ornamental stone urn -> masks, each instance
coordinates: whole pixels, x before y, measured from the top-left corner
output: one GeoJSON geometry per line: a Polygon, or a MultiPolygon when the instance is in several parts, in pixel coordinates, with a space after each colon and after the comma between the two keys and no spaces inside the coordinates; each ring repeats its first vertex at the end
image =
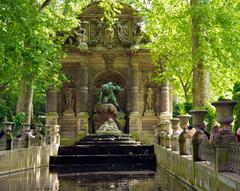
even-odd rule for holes
{"type": "Polygon", "coordinates": [[[187,129],[189,125],[189,121],[191,117],[190,115],[179,115],[178,117],[180,120],[180,125],[183,130],[179,136],[179,149],[180,155],[189,155],[190,153],[190,148],[189,150],[190,145],[188,145],[190,139],[191,139],[190,135],[186,132],[186,128],[187,129]]]}
{"type": "Polygon", "coordinates": [[[23,141],[24,139],[24,148],[28,148],[30,145],[30,137],[28,132],[30,131],[30,124],[28,123],[23,123],[22,135],[21,136],[23,141]]]}
{"type": "Polygon", "coordinates": [[[42,129],[43,125],[41,124],[35,124],[36,130],[37,135],[36,136],[38,146],[44,145],[43,144],[43,140],[42,129]]]}
{"type": "Polygon", "coordinates": [[[60,129],[60,126],[56,124],[57,125],[52,126],[51,131],[50,129],[50,134],[52,142],[52,144],[59,145],[60,145],[60,137],[59,133],[60,129]]]}
{"type": "Polygon", "coordinates": [[[180,128],[181,130],[179,123],[180,125],[180,121],[179,118],[172,118],[171,120],[170,118],[171,124],[173,131],[171,138],[171,150],[174,151],[179,151],[179,145],[178,140],[180,133],[180,128]]]}
{"type": "Polygon", "coordinates": [[[162,122],[162,123],[158,125],[158,132],[159,140],[159,144],[164,147],[166,146],[168,149],[170,146],[170,140],[169,140],[170,138],[168,134],[169,134],[168,131],[169,133],[170,120],[169,122],[165,121],[167,122],[162,122]]]}
{"type": "Polygon", "coordinates": [[[45,134],[46,132],[45,139],[45,144],[52,144],[52,138],[50,134],[50,132],[52,128],[53,125],[48,124],[46,125],[45,126],[45,134]]]}
{"type": "Polygon", "coordinates": [[[212,104],[216,109],[216,118],[219,123],[221,128],[219,136],[216,140],[216,143],[219,144],[225,144],[231,142],[235,142],[237,141],[236,137],[232,132],[232,123],[234,118],[233,117],[233,110],[237,102],[231,100],[227,100],[225,101],[221,101],[213,102],[212,104]]]}
{"type": "Polygon", "coordinates": [[[7,150],[11,150],[12,148],[12,140],[13,142],[12,129],[13,123],[11,122],[5,121],[4,123],[3,121],[4,128],[3,130],[5,135],[6,141],[5,149],[7,150]]]}
{"type": "Polygon", "coordinates": [[[166,121],[164,124],[165,126],[164,130],[165,129],[164,139],[165,147],[167,148],[171,148],[171,122],[170,121],[166,121]]]}
{"type": "Polygon", "coordinates": [[[199,153],[199,149],[201,141],[201,140],[205,140],[208,139],[207,137],[202,130],[206,127],[204,119],[206,114],[207,114],[207,110],[191,110],[190,113],[192,116],[192,122],[193,128],[197,129],[192,138],[192,143],[193,149],[192,147],[193,156],[193,160],[196,161],[200,161],[201,159],[199,153]]]}

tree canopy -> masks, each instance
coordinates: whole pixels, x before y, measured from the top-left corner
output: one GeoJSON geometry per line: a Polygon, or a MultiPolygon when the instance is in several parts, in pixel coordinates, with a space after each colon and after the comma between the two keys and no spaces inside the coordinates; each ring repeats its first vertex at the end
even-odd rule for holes
{"type": "MultiPolygon", "coordinates": [[[[211,98],[215,99],[226,92],[231,92],[234,81],[238,80],[240,52],[240,1],[208,0],[166,0],[162,1],[156,0],[102,0],[99,5],[104,9],[104,17],[103,22],[107,21],[110,25],[116,22],[118,13],[121,11],[122,3],[127,3],[137,9],[144,21],[143,30],[150,37],[151,41],[145,47],[149,48],[152,52],[154,61],[157,66],[158,74],[155,79],[159,81],[169,80],[173,83],[175,91],[178,94],[186,101],[192,101],[192,80],[194,65],[193,59],[200,58],[204,62],[204,66],[210,71],[211,98]],[[197,53],[193,55],[192,44],[192,18],[198,19],[198,29],[199,47],[197,53]]],[[[76,0],[65,0],[61,1],[55,0],[20,0],[10,1],[6,0],[0,2],[0,85],[1,99],[6,99],[6,94],[10,94],[18,96],[20,89],[19,84],[22,78],[34,80],[33,85],[38,95],[34,96],[42,102],[42,96],[46,88],[52,83],[56,84],[61,84],[63,77],[59,71],[61,67],[58,59],[65,55],[62,46],[66,37],[77,25],[78,20],[77,18],[83,8],[92,1],[88,0],[86,1],[76,0]]]]}

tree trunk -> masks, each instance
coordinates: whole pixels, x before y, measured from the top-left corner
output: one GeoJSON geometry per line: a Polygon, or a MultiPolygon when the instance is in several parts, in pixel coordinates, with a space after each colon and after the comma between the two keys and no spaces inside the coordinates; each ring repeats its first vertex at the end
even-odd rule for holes
{"type": "MultiPolygon", "coordinates": [[[[201,107],[207,105],[205,104],[209,101],[210,95],[210,79],[209,70],[205,65],[203,60],[203,56],[199,50],[200,46],[199,40],[200,26],[200,18],[197,11],[192,11],[195,13],[192,17],[192,46],[193,66],[193,83],[192,87],[193,95],[193,107],[201,107]]],[[[197,4],[201,3],[200,0],[191,0],[191,5],[193,9],[197,4]]]]}
{"type": "Polygon", "coordinates": [[[33,97],[33,86],[34,82],[33,79],[29,78],[25,76],[23,76],[21,80],[20,88],[20,92],[18,98],[17,106],[16,111],[16,113],[24,112],[26,115],[25,123],[31,123],[31,117],[33,109],[32,103],[33,97]]]}

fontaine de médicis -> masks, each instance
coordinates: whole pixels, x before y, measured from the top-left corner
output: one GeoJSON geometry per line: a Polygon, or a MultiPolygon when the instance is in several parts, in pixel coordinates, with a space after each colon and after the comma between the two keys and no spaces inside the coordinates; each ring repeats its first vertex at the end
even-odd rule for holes
{"type": "Polygon", "coordinates": [[[231,65],[237,54],[236,36],[239,26],[235,15],[239,15],[235,1],[175,1],[129,1],[130,5],[113,0],[92,1],[86,6],[90,1],[46,1],[34,3],[27,0],[22,0],[15,3],[11,2],[0,3],[0,35],[0,191],[26,191],[41,190],[68,191],[72,190],[87,191],[195,191],[240,191],[240,185],[240,126],[240,81],[233,81],[237,69],[231,65]],[[56,74],[52,76],[64,74],[65,79],[60,86],[58,81],[42,83],[48,72],[43,70],[60,61],[61,71],[55,68],[56,74]],[[215,87],[217,83],[217,88],[225,88],[226,94],[220,96],[218,91],[210,99],[210,86],[215,87]],[[18,99],[16,113],[12,110],[17,92],[19,97],[25,99],[18,99]],[[51,55],[57,46],[62,50],[57,53],[55,63],[51,55]],[[232,97],[228,98],[230,84],[225,87],[225,82],[233,84],[232,97]],[[226,59],[227,65],[218,67],[217,62],[221,62],[220,58],[226,59]],[[18,82],[20,73],[24,72],[23,83],[18,82]],[[44,67],[34,68],[44,61],[44,67]],[[69,13],[78,15],[72,20],[69,13]],[[24,71],[17,71],[22,63],[24,71]],[[59,58],[59,52],[65,53],[64,57],[59,58]],[[224,78],[218,69],[224,69],[224,78]],[[221,51],[217,53],[213,51],[213,47],[221,51]],[[64,37],[59,44],[56,39],[64,37]],[[107,18],[109,13],[113,14],[111,19],[107,18]],[[234,48],[234,54],[228,52],[234,48]],[[63,26],[66,30],[58,30],[63,26]],[[14,75],[10,67],[14,67],[14,75]],[[10,14],[3,14],[10,10],[10,14]]]}
{"type": "Polygon", "coordinates": [[[142,20],[131,7],[127,6],[122,10],[117,23],[110,27],[105,23],[100,21],[103,16],[103,10],[96,4],[92,4],[85,8],[79,19],[78,27],[74,30],[65,43],[65,49],[67,54],[66,58],[61,60],[63,73],[68,77],[69,82],[65,82],[60,92],[52,87],[50,87],[47,93],[47,103],[46,110],[47,120],[49,124],[58,123],[61,127],[60,135],[62,139],[66,139],[81,136],[87,133],[93,133],[97,130],[94,124],[94,109],[99,99],[99,96],[102,85],[110,82],[125,89],[117,95],[118,102],[122,112],[121,117],[125,122],[121,128],[123,132],[127,133],[142,130],[154,135],[155,128],[161,117],[168,120],[171,116],[171,90],[167,82],[161,84],[153,82],[154,72],[154,67],[150,51],[151,50],[139,48],[141,44],[146,43],[147,39],[142,28],[142,20]]]}

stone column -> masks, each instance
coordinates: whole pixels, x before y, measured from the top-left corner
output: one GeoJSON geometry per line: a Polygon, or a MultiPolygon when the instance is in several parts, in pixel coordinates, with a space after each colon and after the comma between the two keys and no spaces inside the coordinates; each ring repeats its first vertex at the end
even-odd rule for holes
{"type": "Polygon", "coordinates": [[[173,107],[173,88],[172,84],[169,84],[169,110],[170,116],[172,119],[173,107]]]}
{"type": "Polygon", "coordinates": [[[160,124],[164,122],[169,122],[171,116],[170,111],[170,100],[169,83],[167,82],[165,82],[161,84],[160,91],[160,98],[161,110],[159,118],[160,118],[160,124]]]}
{"type": "Polygon", "coordinates": [[[161,97],[160,91],[161,93],[160,89],[161,90],[160,86],[157,86],[155,96],[156,100],[154,101],[156,102],[155,105],[155,109],[157,116],[159,116],[161,112],[161,99],[160,95],[161,97]]]}
{"type": "Polygon", "coordinates": [[[77,89],[76,102],[77,122],[77,134],[86,134],[88,131],[88,120],[89,116],[87,110],[88,112],[88,71],[87,64],[88,62],[87,57],[85,54],[83,57],[83,60],[81,60],[80,65],[78,68],[77,77],[78,85],[77,89]]]}
{"type": "Polygon", "coordinates": [[[48,91],[47,92],[47,113],[53,112],[57,112],[57,91],[55,87],[49,87],[48,91]]]}
{"type": "Polygon", "coordinates": [[[130,133],[132,134],[141,132],[142,126],[141,117],[139,111],[139,73],[138,64],[136,58],[132,58],[132,63],[130,70],[130,86],[129,90],[130,102],[130,108],[129,125],[130,133]]]}
{"type": "Polygon", "coordinates": [[[46,124],[50,125],[54,125],[57,124],[58,116],[59,118],[57,111],[57,89],[54,87],[50,87],[47,92],[47,104],[46,111],[47,109],[46,118],[46,124]]]}
{"type": "Polygon", "coordinates": [[[139,103],[139,94],[138,96],[139,86],[138,88],[139,84],[138,82],[139,78],[139,74],[138,67],[135,65],[134,64],[131,68],[131,77],[130,82],[131,80],[130,85],[131,83],[130,88],[130,110],[132,114],[132,112],[139,113],[138,109],[139,103]]]}
{"type": "MultiPolygon", "coordinates": [[[[170,117],[171,119],[170,108],[170,101],[169,103],[170,98],[169,87],[169,83],[167,82],[165,82],[161,84],[160,91],[160,100],[161,108],[160,106],[161,111],[159,117],[159,124],[157,127],[157,136],[161,139],[159,140],[166,138],[170,139],[172,131],[171,126],[170,117]]],[[[168,145],[169,147],[169,144],[168,145]]]]}

